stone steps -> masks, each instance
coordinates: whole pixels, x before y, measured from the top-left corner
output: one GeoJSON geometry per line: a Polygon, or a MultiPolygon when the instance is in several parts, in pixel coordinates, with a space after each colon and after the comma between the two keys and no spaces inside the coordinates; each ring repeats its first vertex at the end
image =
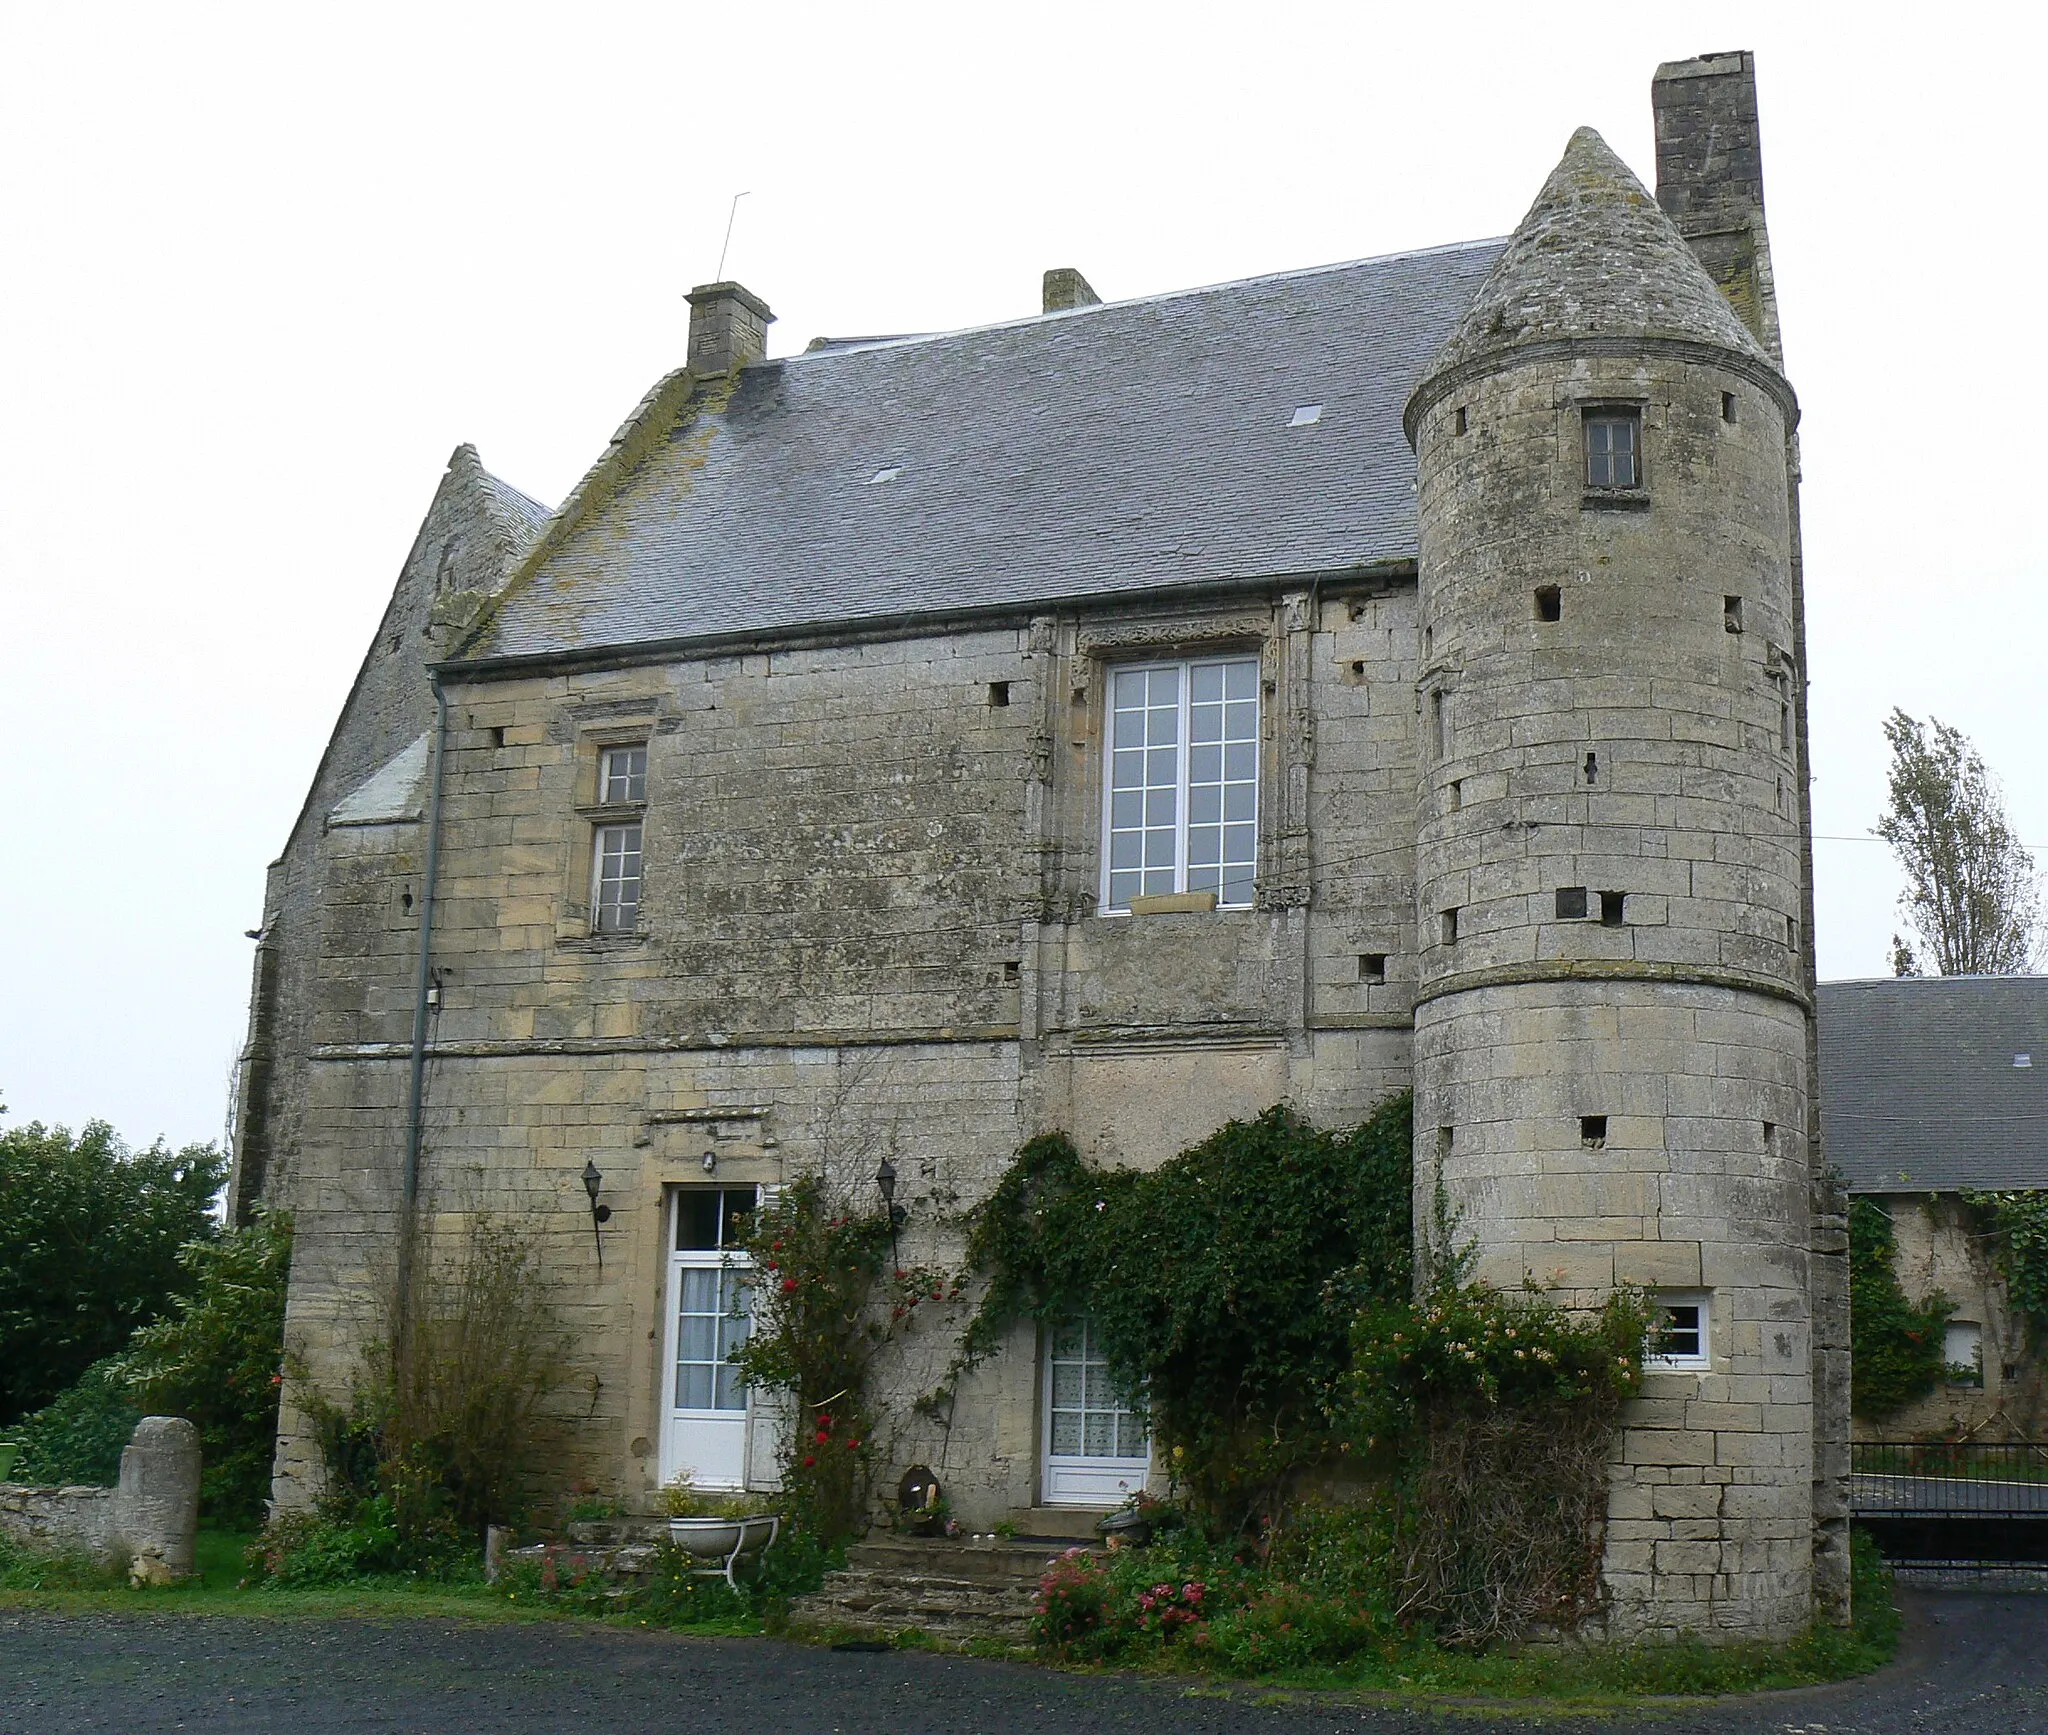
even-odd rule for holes
{"type": "Polygon", "coordinates": [[[1040,1577],[1059,1545],[888,1537],[859,1543],[850,1548],[847,1567],[828,1575],[820,1590],[796,1601],[789,1612],[792,1625],[815,1632],[844,1632],[884,1638],[910,1632],[955,1643],[978,1639],[1022,1643],[1027,1639],[1040,1577]]]}

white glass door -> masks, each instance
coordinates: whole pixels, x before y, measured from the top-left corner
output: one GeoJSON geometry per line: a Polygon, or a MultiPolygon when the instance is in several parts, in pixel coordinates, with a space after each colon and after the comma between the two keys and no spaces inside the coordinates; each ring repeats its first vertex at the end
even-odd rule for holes
{"type": "Polygon", "coordinates": [[[749,1335],[751,1264],[736,1246],[758,1201],[758,1188],[680,1188],[671,1201],[664,1362],[661,1475],[664,1485],[686,1470],[697,1488],[740,1489],[745,1482],[748,1391],[729,1355],[749,1335]]]}
{"type": "Polygon", "coordinates": [[[1043,1499],[1048,1506],[1112,1507],[1143,1487],[1149,1466],[1149,1443],[1144,1415],[1118,1394],[1086,1319],[1075,1319],[1045,1333],[1043,1499]]]}

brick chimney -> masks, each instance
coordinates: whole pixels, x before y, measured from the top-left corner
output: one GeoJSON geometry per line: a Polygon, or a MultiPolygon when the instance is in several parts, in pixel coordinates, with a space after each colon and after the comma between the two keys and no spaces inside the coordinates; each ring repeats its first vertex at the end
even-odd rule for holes
{"type": "Polygon", "coordinates": [[[1078,270],[1070,267],[1047,269],[1042,278],[1042,312],[1047,313],[1100,304],[1101,298],[1078,270]]]}
{"type": "Polygon", "coordinates": [[[696,287],[686,295],[691,308],[686,364],[699,377],[721,374],[765,355],[767,325],[775,319],[768,305],[736,282],[726,281],[696,287]]]}
{"type": "Polygon", "coordinates": [[[1657,198],[1700,260],[1773,359],[1783,364],[1765,217],[1754,55],[1740,50],[1659,65],[1653,81],[1652,100],[1656,140],[1657,198]]]}

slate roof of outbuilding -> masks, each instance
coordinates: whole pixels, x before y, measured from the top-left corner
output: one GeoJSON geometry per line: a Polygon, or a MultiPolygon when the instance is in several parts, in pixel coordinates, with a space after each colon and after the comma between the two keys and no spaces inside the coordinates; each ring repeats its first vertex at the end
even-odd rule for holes
{"type": "Polygon", "coordinates": [[[1485,356],[1532,345],[1597,338],[1656,338],[1705,343],[1740,353],[1776,373],[1776,367],[1654,198],[1592,128],[1580,128],[1428,369],[1431,380],[1485,356]]]}
{"type": "Polygon", "coordinates": [[[556,655],[991,607],[1028,606],[1185,586],[1348,571],[1417,554],[1413,458],[1400,424],[1408,393],[1492,264],[1502,243],[1488,240],[1058,313],[970,331],[840,346],[747,366],[722,407],[692,407],[676,376],[656,388],[568,503],[464,659],[556,655]],[[1320,420],[1291,427],[1297,409],[1320,404],[1320,420]]]}
{"type": "Polygon", "coordinates": [[[1822,1104],[1827,1158],[1842,1170],[1853,1193],[2048,1188],[2048,976],[1969,976],[1822,983],[1818,1003],[1822,1104]]]}

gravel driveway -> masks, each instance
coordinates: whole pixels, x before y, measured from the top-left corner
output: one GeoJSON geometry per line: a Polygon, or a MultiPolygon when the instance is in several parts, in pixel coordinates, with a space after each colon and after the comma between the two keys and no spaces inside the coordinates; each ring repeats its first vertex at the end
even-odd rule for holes
{"type": "Polygon", "coordinates": [[[2048,1735],[2048,1596],[1908,1593],[1909,1633],[1898,1662],[1866,1682],[1597,1720],[1408,1711],[1306,1696],[1281,1702],[1237,1686],[1225,1695],[1179,1683],[1083,1675],[919,1653],[847,1654],[765,1640],[719,1640],[561,1624],[469,1625],[443,1618],[397,1623],[0,1612],[0,1735],[69,1735],[73,1731],[279,1732],[283,1735],[452,1735],[585,1729],[596,1735],[996,1735],[1007,1731],[1354,1732],[1363,1735],[1529,1728],[1819,1735],[2048,1735]]]}

